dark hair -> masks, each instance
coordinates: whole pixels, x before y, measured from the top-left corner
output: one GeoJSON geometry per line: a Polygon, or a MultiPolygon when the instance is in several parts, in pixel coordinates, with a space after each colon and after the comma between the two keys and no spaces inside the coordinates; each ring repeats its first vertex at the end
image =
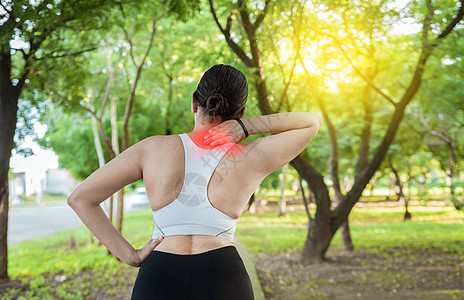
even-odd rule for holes
{"type": "Polygon", "coordinates": [[[201,106],[205,115],[209,115],[214,119],[220,118],[223,121],[231,119],[242,113],[246,103],[248,94],[248,86],[246,78],[242,72],[232,66],[220,64],[212,67],[205,72],[200,81],[195,92],[193,93],[194,105],[201,106]]]}

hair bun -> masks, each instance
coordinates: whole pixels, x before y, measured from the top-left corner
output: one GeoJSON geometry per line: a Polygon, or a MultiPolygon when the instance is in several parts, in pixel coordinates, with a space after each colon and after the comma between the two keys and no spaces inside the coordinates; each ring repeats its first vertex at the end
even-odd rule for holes
{"type": "Polygon", "coordinates": [[[217,93],[212,93],[214,94],[209,95],[206,100],[206,109],[210,115],[214,117],[218,116],[222,116],[228,113],[229,107],[227,99],[224,98],[221,94],[217,93]]]}
{"type": "Polygon", "coordinates": [[[224,98],[221,94],[217,93],[212,93],[214,94],[209,95],[206,100],[206,101],[207,106],[209,101],[212,104],[225,101],[224,100],[224,98]]]}
{"type": "Polygon", "coordinates": [[[225,121],[236,117],[242,114],[248,97],[248,84],[244,74],[234,67],[227,65],[219,64],[211,67],[202,76],[192,97],[193,104],[202,108],[202,114],[209,117],[207,121],[212,122],[213,120],[220,121],[225,121]]]}

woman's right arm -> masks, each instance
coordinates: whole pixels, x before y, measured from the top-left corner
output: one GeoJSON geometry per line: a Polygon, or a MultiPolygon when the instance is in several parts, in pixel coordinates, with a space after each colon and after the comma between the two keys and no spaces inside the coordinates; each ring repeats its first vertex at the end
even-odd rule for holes
{"type": "MultiPolygon", "coordinates": [[[[256,162],[255,170],[266,175],[276,170],[289,162],[305,149],[317,133],[321,125],[322,121],[321,117],[317,114],[300,112],[288,112],[241,119],[250,134],[279,133],[273,135],[267,136],[257,139],[245,144],[242,149],[251,162],[256,162]]],[[[213,145],[228,142],[238,143],[245,138],[244,130],[236,120],[228,120],[213,128],[205,138],[205,143],[213,145]]]]}
{"type": "Polygon", "coordinates": [[[291,130],[301,129],[313,127],[318,129],[321,125],[322,121],[321,117],[317,114],[313,113],[297,112],[288,112],[286,113],[282,113],[266,115],[256,117],[246,118],[242,120],[244,123],[250,134],[280,133],[291,130]]]}

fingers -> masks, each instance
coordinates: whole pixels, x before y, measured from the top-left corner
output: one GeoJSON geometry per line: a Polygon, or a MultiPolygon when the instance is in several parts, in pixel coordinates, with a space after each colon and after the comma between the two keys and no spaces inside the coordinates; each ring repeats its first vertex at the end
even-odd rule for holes
{"type": "Polygon", "coordinates": [[[154,249],[161,243],[164,238],[165,237],[160,236],[160,237],[156,239],[152,239],[146,244],[141,248],[137,250],[136,251],[138,257],[139,265],[143,262],[154,249]]]}
{"type": "Polygon", "coordinates": [[[223,124],[226,122],[222,122],[224,123],[221,123],[215,126],[210,129],[209,129],[208,133],[209,135],[213,135],[219,133],[224,132],[227,124],[223,124]]]}
{"type": "Polygon", "coordinates": [[[221,123],[213,127],[209,130],[207,135],[209,136],[213,136],[219,134],[227,133],[228,132],[233,132],[234,126],[236,126],[237,125],[235,120],[228,120],[226,121],[221,123]]]}
{"type": "Polygon", "coordinates": [[[222,145],[223,144],[232,142],[239,142],[242,140],[241,135],[237,135],[237,126],[240,127],[240,125],[234,120],[228,120],[210,129],[204,137],[204,144],[212,146],[222,145]]]}
{"type": "Polygon", "coordinates": [[[223,137],[223,138],[218,139],[211,142],[210,145],[210,146],[214,146],[221,145],[231,142],[230,141],[227,137],[223,137]]]}
{"type": "Polygon", "coordinates": [[[213,146],[220,145],[231,142],[231,139],[229,135],[223,134],[225,135],[216,136],[209,138],[205,140],[204,144],[207,145],[213,146]]]}
{"type": "Polygon", "coordinates": [[[213,145],[211,143],[218,140],[219,139],[226,137],[228,135],[227,131],[220,131],[216,130],[218,131],[214,131],[206,135],[205,136],[204,144],[209,144],[213,145]]]}
{"type": "Polygon", "coordinates": [[[152,252],[156,247],[157,246],[161,243],[164,238],[165,237],[161,236],[156,239],[151,239],[147,244],[151,250],[152,252]]]}

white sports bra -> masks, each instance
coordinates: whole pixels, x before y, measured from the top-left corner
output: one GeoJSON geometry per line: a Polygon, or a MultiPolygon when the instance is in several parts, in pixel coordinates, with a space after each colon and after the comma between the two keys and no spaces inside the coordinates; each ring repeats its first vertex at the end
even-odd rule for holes
{"type": "Polygon", "coordinates": [[[179,196],[169,204],[160,209],[153,211],[153,215],[155,227],[153,237],[179,235],[204,235],[219,236],[227,239],[233,243],[237,219],[234,219],[213,207],[207,196],[207,188],[212,175],[222,158],[229,150],[235,144],[229,143],[210,149],[199,148],[186,133],[179,135],[183,144],[185,156],[185,170],[183,186],[179,196]]]}

